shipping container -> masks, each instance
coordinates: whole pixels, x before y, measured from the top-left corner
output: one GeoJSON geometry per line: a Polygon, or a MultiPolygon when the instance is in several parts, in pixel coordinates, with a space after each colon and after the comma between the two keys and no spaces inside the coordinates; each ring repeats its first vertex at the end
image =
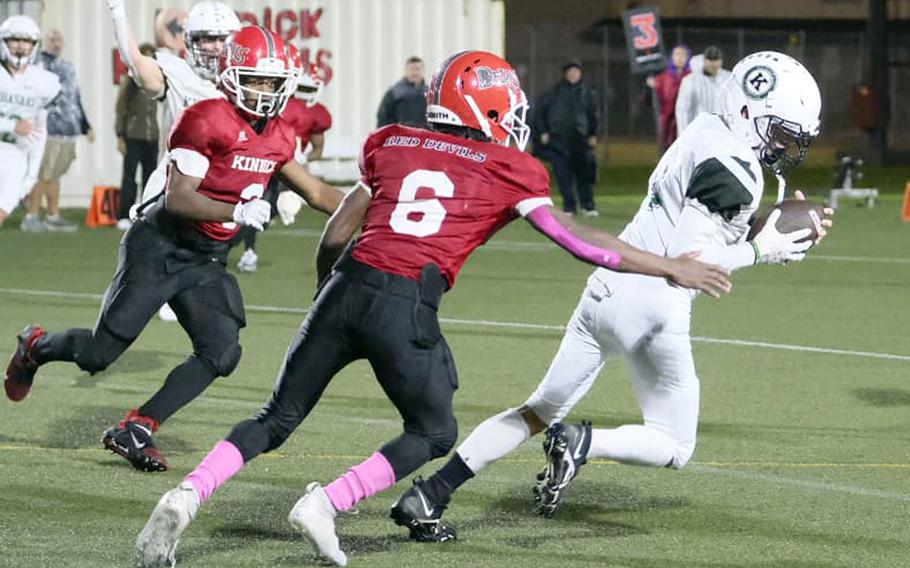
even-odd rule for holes
{"type": "MultiPolygon", "coordinates": [[[[236,10],[242,21],[266,25],[296,44],[309,59],[321,67],[328,80],[321,99],[334,117],[334,126],[327,136],[327,145],[340,140],[359,141],[375,126],[376,109],[385,90],[403,76],[406,58],[415,54],[425,59],[428,76],[446,55],[465,49],[482,49],[502,54],[504,49],[504,8],[501,0],[333,0],[311,1],[279,0],[237,0],[225,2],[236,10]]],[[[66,44],[63,57],[75,63],[84,106],[98,138],[93,145],[81,138],[77,147],[78,158],[62,181],[62,205],[87,207],[93,185],[120,185],[122,157],[117,152],[114,132],[115,74],[115,42],[105,0],[44,0],[40,3],[11,1],[4,3],[7,12],[37,14],[43,30],[57,28],[63,33],[66,44]]],[[[194,2],[188,0],[126,0],[127,16],[139,42],[155,40],[155,15],[166,8],[188,10],[194,2]]]]}

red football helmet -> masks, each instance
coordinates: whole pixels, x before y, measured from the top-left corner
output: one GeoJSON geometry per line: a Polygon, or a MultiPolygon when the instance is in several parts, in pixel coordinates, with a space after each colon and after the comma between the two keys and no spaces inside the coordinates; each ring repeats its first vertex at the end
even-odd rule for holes
{"type": "Polygon", "coordinates": [[[226,41],[219,60],[219,85],[240,109],[254,116],[270,118],[279,115],[296,87],[297,71],[291,62],[288,51],[283,41],[273,32],[261,26],[248,26],[233,34],[226,41]],[[250,83],[256,83],[258,79],[274,79],[272,92],[246,85],[250,83]]]}
{"type": "Polygon", "coordinates": [[[292,68],[295,69],[298,75],[303,72],[304,67],[301,55],[299,49],[295,45],[291,43],[286,43],[286,50],[287,48],[289,62],[292,68]]]}
{"type": "Polygon", "coordinates": [[[485,51],[466,51],[455,54],[444,61],[434,75],[427,90],[427,122],[467,127],[481,131],[497,143],[508,145],[510,139],[514,140],[518,148],[523,150],[529,138],[530,129],[525,120],[528,107],[527,99],[521,88],[515,71],[510,64],[498,56],[485,51]]]}
{"type": "Polygon", "coordinates": [[[296,96],[311,106],[316,103],[321,93],[324,84],[321,78],[319,78],[319,71],[317,66],[313,64],[308,64],[304,62],[297,47],[292,44],[287,44],[290,61],[298,73],[296,87],[296,96]]]}
{"type": "Polygon", "coordinates": [[[324,82],[320,75],[321,73],[317,65],[311,63],[304,66],[303,72],[298,79],[297,90],[297,97],[305,101],[309,107],[316,104],[321,95],[324,86],[324,82]]]}

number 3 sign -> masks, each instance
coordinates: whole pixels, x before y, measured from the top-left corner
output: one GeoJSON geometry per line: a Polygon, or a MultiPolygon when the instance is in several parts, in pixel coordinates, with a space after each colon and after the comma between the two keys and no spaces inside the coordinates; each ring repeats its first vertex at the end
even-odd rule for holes
{"type": "Polygon", "coordinates": [[[659,10],[656,6],[633,9],[623,12],[624,27],[629,55],[633,73],[637,74],[656,73],[666,68],[666,59],[663,53],[662,37],[659,14],[659,10]]]}

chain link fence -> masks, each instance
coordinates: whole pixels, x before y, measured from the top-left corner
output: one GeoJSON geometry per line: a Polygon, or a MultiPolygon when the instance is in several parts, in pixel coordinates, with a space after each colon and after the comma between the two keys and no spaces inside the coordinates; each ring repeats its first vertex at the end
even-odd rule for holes
{"type": "MultiPolygon", "coordinates": [[[[631,75],[621,22],[611,22],[591,27],[581,32],[571,26],[545,23],[507,29],[507,54],[522,76],[523,83],[532,101],[561,78],[561,67],[568,57],[577,57],[583,62],[586,82],[596,89],[602,104],[604,121],[603,130],[607,138],[656,139],[655,109],[644,76],[631,75]]],[[[817,79],[823,98],[823,123],[821,143],[846,148],[864,148],[868,143],[868,134],[851,124],[851,102],[854,89],[864,81],[865,32],[856,30],[792,29],[759,29],[743,27],[696,26],[664,23],[664,42],[668,49],[678,43],[687,44],[696,55],[709,45],[718,46],[724,52],[725,68],[730,69],[739,58],[751,52],[770,49],[787,53],[804,62],[817,79]]],[[[910,86],[910,33],[895,33],[891,35],[890,104],[889,146],[896,149],[910,149],[910,105],[902,104],[902,95],[910,86]]]]}

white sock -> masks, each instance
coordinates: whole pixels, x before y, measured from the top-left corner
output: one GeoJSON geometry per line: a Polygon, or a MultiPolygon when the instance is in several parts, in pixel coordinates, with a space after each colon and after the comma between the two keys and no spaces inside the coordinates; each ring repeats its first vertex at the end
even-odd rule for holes
{"type": "Polygon", "coordinates": [[[526,440],[530,438],[530,432],[528,426],[516,409],[509,409],[484,421],[473,430],[468,437],[456,450],[468,467],[476,473],[513,451],[526,440]]]}
{"type": "Polygon", "coordinates": [[[592,431],[592,439],[587,458],[604,458],[628,464],[657,467],[662,467],[667,465],[674,459],[676,446],[673,440],[658,430],[642,425],[626,425],[613,429],[596,429],[592,431]]]}

